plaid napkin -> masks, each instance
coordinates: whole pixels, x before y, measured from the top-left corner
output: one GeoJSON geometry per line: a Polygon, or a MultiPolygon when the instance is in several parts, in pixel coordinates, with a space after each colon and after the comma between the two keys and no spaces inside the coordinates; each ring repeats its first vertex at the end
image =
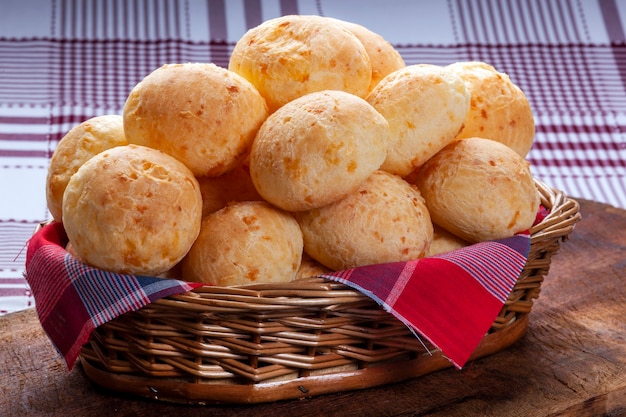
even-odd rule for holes
{"type": "Polygon", "coordinates": [[[136,310],[160,298],[175,294],[187,292],[200,285],[177,280],[111,273],[90,267],[78,261],[65,250],[67,238],[62,224],[53,222],[46,225],[29,240],[26,258],[26,278],[32,289],[36,303],[36,309],[42,326],[70,369],[74,366],[82,346],[96,327],[124,313],[136,310]]]}
{"type": "Polygon", "coordinates": [[[526,233],[500,240],[480,243],[440,255],[411,261],[366,266],[322,275],[326,278],[338,281],[354,288],[374,299],[388,312],[401,321],[415,333],[423,336],[442,351],[445,356],[459,369],[465,364],[498,315],[526,262],[530,246],[530,235],[526,233]]]}
{"type": "MultiPolygon", "coordinates": [[[[365,266],[324,275],[322,277],[340,282],[357,289],[372,298],[416,333],[423,336],[442,351],[456,367],[462,368],[497,316],[525,264],[530,245],[530,235],[524,233],[506,239],[481,243],[434,257],[411,261],[365,266]]],[[[64,248],[67,238],[61,223],[49,223],[29,240],[26,263],[26,277],[33,291],[37,310],[42,326],[71,369],[90,334],[96,327],[126,312],[134,310],[165,296],[188,291],[201,285],[177,280],[110,273],[90,267],[74,259],[64,248]]]]}

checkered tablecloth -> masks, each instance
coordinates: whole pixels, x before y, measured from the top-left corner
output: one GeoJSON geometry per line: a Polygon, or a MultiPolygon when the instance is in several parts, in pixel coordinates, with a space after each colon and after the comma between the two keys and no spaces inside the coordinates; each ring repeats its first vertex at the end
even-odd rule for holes
{"type": "Polygon", "coordinates": [[[71,127],[94,115],[120,113],[127,94],[140,79],[165,62],[211,62],[226,67],[231,48],[247,29],[268,19],[286,14],[318,14],[361,23],[393,43],[409,65],[419,63],[444,64],[465,60],[484,60],[510,76],[528,95],[536,118],[536,141],[528,157],[535,176],[574,197],[596,200],[626,209],[626,91],[626,2],[615,0],[451,0],[443,1],[421,0],[228,0],[6,0],[0,3],[0,236],[0,314],[30,307],[34,303],[23,275],[26,242],[39,222],[49,219],[44,190],[47,165],[56,144],[71,127]]]}

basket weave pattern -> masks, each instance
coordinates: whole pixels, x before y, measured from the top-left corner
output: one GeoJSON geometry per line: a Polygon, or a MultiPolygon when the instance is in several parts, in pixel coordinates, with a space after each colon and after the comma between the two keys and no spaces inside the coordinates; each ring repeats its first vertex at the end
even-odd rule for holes
{"type": "MultiPolygon", "coordinates": [[[[266,386],[287,381],[297,382],[326,375],[350,375],[371,369],[402,365],[419,359],[422,369],[412,372],[415,376],[452,365],[442,365],[440,352],[414,335],[409,329],[366,296],[346,286],[319,278],[312,278],[284,284],[261,284],[238,287],[219,287],[203,286],[189,293],[161,299],[135,312],[125,314],[99,327],[82,350],[81,357],[89,377],[97,382],[102,375],[112,375],[114,379],[103,384],[110,385],[127,380],[130,385],[166,381],[209,388],[190,397],[187,391],[179,394],[181,400],[240,401],[240,397],[227,399],[209,387],[266,386]]],[[[551,259],[579,219],[578,203],[536,180],[542,204],[551,213],[531,230],[531,246],[527,263],[503,308],[492,325],[488,337],[493,347],[478,353],[478,358],[512,344],[510,340],[499,342],[500,335],[516,324],[524,326],[544,278],[549,270],[551,259]]],[[[280,394],[266,399],[278,399],[296,396],[280,394]]],[[[258,402],[264,399],[248,398],[244,401],[258,402]]],[[[126,390],[143,393],[142,388],[132,389],[126,390]]],[[[398,375],[399,380],[411,375],[398,375]]],[[[515,338],[521,337],[525,328],[515,338]]]]}

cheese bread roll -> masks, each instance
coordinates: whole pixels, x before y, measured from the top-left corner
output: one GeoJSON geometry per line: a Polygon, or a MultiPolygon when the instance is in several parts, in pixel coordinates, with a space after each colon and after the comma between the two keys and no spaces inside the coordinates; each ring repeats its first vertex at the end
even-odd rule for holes
{"type": "Polygon", "coordinates": [[[190,170],[175,158],[155,149],[133,145],[126,145],[113,148],[100,153],[83,164],[69,181],[63,199],[63,223],[77,258],[90,265],[107,271],[157,276],[173,268],[187,253],[199,233],[202,213],[202,201],[198,183],[190,170]]]}
{"type": "Polygon", "coordinates": [[[325,90],[341,90],[363,97],[367,94],[372,75],[372,66],[364,46],[352,33],[331,19],[313,15],[290,15],[268,20],[246,32],[236,44],[232,52],[228,68],[249,80],[266,100],[271,113],[292,100],[308,93],[325,90]]]}
{"type": "Polygon", "coordinates": [[[128,142],[161,150],[180,160],[197,176],[218,176],[231,170],[243,160],[258,129],[267,116],[267,107],[264,100],[258,92],[247,80],[232,72],[212,64],[194,63],[164,65],[148,75],[131,90],[123,110],[125,132],[128,142]]]}
{"type": "Polygon", "coordinates": [[[422,193],[434,223],[442,227],[457,236],[471,243],[508,237],[527,230],[533,225],[540,202],[539,196],[527,161],[514,151],[502,143],[482,138],[468,138],[452,142],[422,166],[417,175],[416,184],[422,193]]]}
{"type": "Polygon", "coordinates": [[[353,191],[375,171],[379,168],[385,157],[389,139],[388,123],[374,108],[363,99],[343,91],[323,91],[308,94],[290,102],[271,115],[262,126],[252,146],[250,156],[250,175],[257,190],[264,199],[281,208],[290,211],[300,211],[322,206],[344,197],[353,191]]]}
{"type": "Polygon", "coordinates": [[[364,46],[370,60],[372,68],[372,75],[370,85],[367,91],[370,91],[387,75],[406,66],[403,58],[393,45],[386,40],[379,34],[359,24],[338,19],[333,19],[346,28],[358,38],[364,46]]]}
{"type": "Polygon", "coordinates": [[[294,279],[300,266],[303,252],[303,240],[301,230],[292,215],[261,201],[246,201],[232,203],[224,208],[208,215],[203,220],[200,233],[189,253],[181,262],[183,277],[187,280],[215,285],[228,286],[255,283],[288,282],[294,279]]]}
{"type": "Polygon", "coordinates": [[[465,82],[467,87],[471,94],[471,106],[464,123],[464,128],[456,138],[480,137],[491,139],[505,144],[513,149],[522,157],[526,157],[534,142],[535,124],[529,101],[522,90],[514,84],[508,75],[498,71],[491,65],[481,62],[459,62],[449,65],[447,68],[460,76],[465,82]]]}
{"type": "Polygon", "coordinates": [[[398,176],[380,170],[375,172],[355,191],[343,199],[323,207],[295,214],[304,236],[304,245],[306,253],[323,265],[333,270],[341,270],[366,265],[415,259],[425,256],[433,237],[433,227],[430,216],[419,191],[398,176]]]}
{"type": "Polygon", "coordinates": [[[385,161],[381,169],[403,177],[407,175],[426,161],[446,145],[452,141],[461,129],[469,109],[470,95],[463,81],[460,77],[443,67],[425,64],[407,66],[392,73],[383,78],[367,97],[367,101],[389,121],[391,140],[385,161]]]}
{"type": "Polygon", "coordinates": [[[62,221],[62,202],[65,189],[72,175],[90,158],[103,151],[113,147],[126,145],[127,143],[124,133],[122,116],[111,114],[91,118],[73,127],[61,140],[55,149],[49,164],[46,182],[46,199],[48,208],[54,220],[62,221]]]}
{"type": "Polygon", "coordinates": [[[468,246],[468,242],[440,227],[435,224],[434,229],[433,239],[428,251],[427,256],[433,256],[468,246]]]}
{"type": "Polygon", "coordinates": [[[237,201],[258,201],[263,199],[258,193],[251,179],[249,172],[249,168],[247,164],[242,164],[227,173],[217,177],[197,177],[200,187],[203,203],[203,216],[219,210],[227,206],[229,203],[237,201]]]}

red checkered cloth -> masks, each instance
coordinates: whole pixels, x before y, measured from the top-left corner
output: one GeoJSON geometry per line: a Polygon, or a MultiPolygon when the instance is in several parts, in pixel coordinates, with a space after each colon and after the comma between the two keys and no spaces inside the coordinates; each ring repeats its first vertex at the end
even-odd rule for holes
{"type": "Polygon", "coordinates": [[[341,282],[358,290],[375,300],[386,310],[402,322],[415,333],[424,337],[440,350],[457,368],[461,368],[467,361],[498,315],[526,263],[530,245],[530,236],[526,233],[496,241],[484,242],[436,256],[411,261],[365,266],[322,276],[341,282]]]}
{"type": "Polygon", "coordinates": [[[124,313],[136,310],[160,298],[175,294],[187,292],[200,285],[177,280],[113,273],[90,267],[78,261],[65,250],[66,236],[62,223],[50,223],[35,234],[29,242],[27,251],[26,278],[32,289],[36,303],[36,309],[42,326],[59,352],[64,358],[69,368],[73,367],[83,345],[95,328],[124,313]]]}
{"type": "MultiPolygon", "coordinates": [[[[530,245],[530,237],[526,232],[506,239],[481,243],[434,257],[411,261],[365,266],[321,276],[355,288],[372,298],[416,333],[430,341],[458,368],[464,365],[499,313],[526,262],[530,245]]],[[[67,237],[61,223],[50,223],[36,233],[28,243],[26,266],[26,278],[32,288],[40,321],[44,329],[71,369],[75,363],[81,348],[96,327],[124,313],[138,309],[160,298],[189,291],[200,285],[183,281],[112,273],[89,267],[73,258],[65,249],[67,237]]]]}

